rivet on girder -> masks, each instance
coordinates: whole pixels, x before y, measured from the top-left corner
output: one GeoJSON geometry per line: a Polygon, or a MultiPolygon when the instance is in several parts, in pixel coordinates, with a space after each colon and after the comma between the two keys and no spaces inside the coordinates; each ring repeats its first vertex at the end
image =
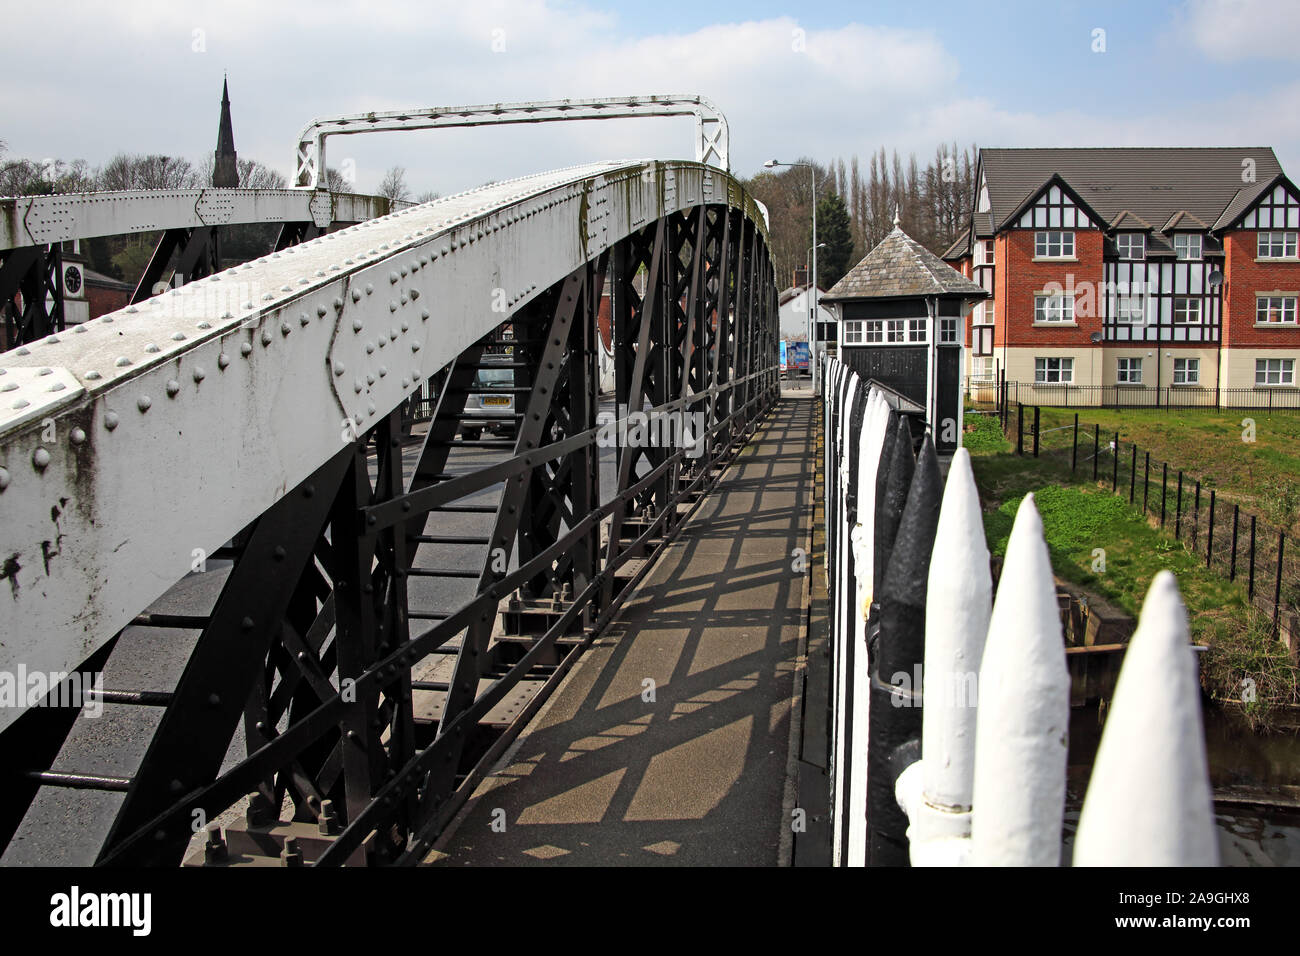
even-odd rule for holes
{"type": "Polygon", "coordinates": [[[411,344],[411,351],[416,352],[420,351],[421,345],[419,341],[413,341],[411,344]]]}
{"type": "Polygon", "coordinates": [[[137,401],[137,406],[140,412],[144,413],[148,411],[152,403],[150,398],[146,395],[141,395],[137,401]]]}
{"type": "Polygon", "coordinates": [[[130,366],[131,362],[129,358],[122,356],[115,360],[115,366],[120,368],[130,366]]]}
{"type": "Polygon", "coordinates": [[[240,352],[243,357],[248,357],[252,351],[252,344],[244,341],[240,346],[240,352]]]}
{"type": "Polygon", "coordinates": [[[172,379],[167,381],[165,387],[166,393],[170,398],[174,398],[180,391],[180,385],[176,380],[172,379]]]}
{"type": "Polygon", "coordinates": [[[84,378],[93,381],[98,380],[102,377],[100,373],[94,370],[90,370],[85,373],[84,378]]]}
{"type": "Polygon", "coordinates": [[[38,376],[44,376],[49,375],[53,373],[53,368],[43,368],[38,371],[38,376]]]}
{"type": "Polygon", "coordinates": [[[365,294],[369,295],[373,293],[373,284],[367,283],[365,287],[365,294]]]}
{"type": "Polygon", "coordinates": [[[20,410],[29,406],[30,402],[24,399],[20,399],[12,404],[12,408],[15,410],[20,410]]]}
{"type": "Polygon", "coordinates": [[[287,322],[282,322],[280,328],[282,335],[287,337],[291,332],[291,325],[287,322]]]}
{"type": "Polygon", "coordinates": [[[344,374],[345,370],[345,365],[341,362],[335,362],[333,368],[334,373],[336,376],[340,376],[344,374]]]}
{"type": "Polygon", "coordinates": [[[391,284],[396,284],[399,280],[399,274],[395,271],[390,271],[389,276],[389,280],[391,284]]]}
{"type": "Polygon", "coordinates": [[[201,382],[206,377],[206,373],[202,367],[195,367],[195,368],[192,374],[193,378],[196,383],[201,382]]]}
{"type": "Polygon", "coordinates": [[[21,356],[26,356],[30,354],[29,349],[25,347],[20,347],[15,350],[15,354],[21,356]]]}
{"type": "Polygon", "coordinates": [[[322,305],[318,306],[316,311],[318,318],[323,318],[327,313],[327,309],[322,305]]]}
{"type": "Polygon", "coordinates": [[[310,318],[307,313],[303,312],[304,313],[300,313],[299,320],[301,326],[306,327],[310,322],[310,318]]]}
{"type": "Polygon", "coordinates": [[[79,446],[85,442],[87,437],[86,432],[80,427],[74,427],[70,434],[70,440],[73,445],[79,446]]]}
{"type": "Polygon", "coordinates": [[[155,344],[150,344],[146,346],[145,351],[151,354],[155,354],[161,351],[159,347],[155,344]]]}
{"type": "Polygon", "coordinates": [[[404,319],[400,325],[401,332],[406,333],[409,329],[409,323],[406,321],[404,319]]]}
{"type": "Polygon", "coordinates": [[[409,294],[411,299],[415,300],[419,298],[420,293],[418,289],[411,289],[409,294]]]}
{"type": "Polygon", "coordinates": [[[268,346],[270,345],[273,339],[269,329],[263,328],[260,338],[263,345],[268,346]]]}
{"type": "Polygon", "coordinates": [[[119,423],[119,417],[115,412],[109,411],[104,415],[104,422],[106,429],[110,431],[115,430],[119,423]]]}
{"type": "Polygon", "coordinates": [[[388,371],[386,366],[380,366],[378,373],[381,378],[386,376],[388,371]]]}
{"type": "Polygon", "coordinates": [[[340,311],[343,309],[344,305],[342,298],[338,297],[334,297],[333,304],[336,311],[340,311]]]}
{"type": "Polygon", "coordinates": [[[395,341],[399,334],[396,328],[390,328],[390,334],[389,332],[390,339],[395,341]]]}
{"type": "Polygon", "coordinates": [[[422,310],[421,315],[421,319],[426,322],[430,316],[429,310],[422,310]]]}
{"type": "Polygon", "coordinates": [[[219,354],[218,359],[218,365],[219,369],[223,370],[229,366],[230,360],[228,355],[224,352],[219,354]]]}
{"type": "MultiPolygon", "coordinates": [[[[204,321],[197,324],[197,329],[202,330],[207,330],[211,328],[210,322],[204,321]]],[[[80,326],[77,327],[80,328],[80,326]]]]}
{"type": "Polygon", "coordinates": [[[362,296],[361,290],[357,289],[353,289],[351,295],[353,302],[359,302],[362,296]]]}
{"type": "Polygon", "coordinates": [[[356,379],[354,382],[354,392],[359,394],[363,390],[364,386],[360,379],[356,379]]]}
{"type": "Polygon", "coordinates": [[[364,327],[363,322],[359,319],[354,319],[352,326],[354,333],[360,333],[364,327]]]}
{"type": "Polygon", "coordinates": [[[51,457],[48,451],[43,447],[39,447],[33,452],[32,461],[35,468],[39,470],[44,470],[50,463],[51,457]]]}
{"type": "Polygon", "coordinates": [[[405,306],[408,302],[408,297],[406,293],[403,293],[400,297],[400,305],[405,306]]]}
{"type": "Polygon", "coordinates": [[[373,342],[367,342],[365,346],[365,350],[367,354],[372,354],[375,350],[375,346],[373,342]]]}
{"type": "Polygon", "coordinates": [[[389,305],[390,312],[396,312],[398,307],[398,303],[394,300],[390,300],[389,305]]]}
{"type": "Polygon", "coordinates": [[[0,467],[0,492],[4,491],[9,486],[10,480],[10,475],[7,469],[0,467]]]}

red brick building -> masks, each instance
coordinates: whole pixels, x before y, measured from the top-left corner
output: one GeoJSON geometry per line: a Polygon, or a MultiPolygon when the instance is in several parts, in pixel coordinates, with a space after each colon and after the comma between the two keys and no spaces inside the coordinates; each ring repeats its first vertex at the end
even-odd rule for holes
{"type": "Polygon", "coordinates": [[[970,225],[942,257],[993,294],[966,317],[967,377],[973,383],[1014,382],[1021,401],[1059,402],[1066,392],[1072,404],[1261,404],[1272,390],[1286,390],[1286,404],[1296,389],[1300,349],[1297,301],[1300,296],[1300,195],[1269,148],[1102,148],[1094,149],[981,149],[970,225]]]}

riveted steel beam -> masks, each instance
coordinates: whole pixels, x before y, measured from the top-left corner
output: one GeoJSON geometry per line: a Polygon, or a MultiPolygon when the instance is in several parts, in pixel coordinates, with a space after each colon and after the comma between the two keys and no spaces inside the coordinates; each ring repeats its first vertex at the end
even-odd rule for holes
{"type": "Polygon", "coordinates": [[[299,133],[295,154],[295,186],[316,189],[326,166],[326,139],[331,136],[377,132],[567,121],[619,119],[692,115],[696,119],[694,159],[729,172],[729,127],[725,117],[710,100],[698,95],[650,95],[423,108],[340,115],[315,119],[299,133]]]}

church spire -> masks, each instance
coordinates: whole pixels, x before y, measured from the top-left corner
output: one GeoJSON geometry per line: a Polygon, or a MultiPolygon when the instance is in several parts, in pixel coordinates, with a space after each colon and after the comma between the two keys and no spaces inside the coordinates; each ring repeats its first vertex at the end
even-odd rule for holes
{"type": "Polygon", "coordinates": [[[228,86],[228,82],[223,77],[223,89],[218,136],[212,182],[213,187],[237,187],[239,183],[237,156],[234,145],[228,86]]]}

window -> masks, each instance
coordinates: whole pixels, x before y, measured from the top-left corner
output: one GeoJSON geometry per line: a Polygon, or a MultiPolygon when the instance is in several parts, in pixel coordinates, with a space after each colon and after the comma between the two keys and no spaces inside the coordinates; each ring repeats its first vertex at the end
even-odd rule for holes
{"type": "Polygon", "coordinates": [[[859,320],[852,320],[843,322],[844,345],[851,345],[863,344],[864,340],[863,335],[863,321],[859,320]]]}
{"type": "Polygon", "coordinates": [[[885,321],[886,341],[889,343],[899,343],[905,341],[905,330],[906,324],[904,319],[890,319],[885,321]]]}
{"type": "Polygon", "coordinates": [[[1119,233],[1116,238],[1117,249],[1119,258],[1125,260],[1142,260],[1145,256],[1145,235],[1141,233],[1119,233]]]}
{"type": "Polygon", "coordinates": [[[1035,323],[1073,322],[1074,318],[1073,312],[1074,302],[1072,296],[1068,296],[1063,293],[1046,293],[1035,296],[1035,308],[1034,319],[1035,323]]]}
{"type": "Polygon", "coordinates": [[[994,324],[995,314],[995,305],[991,302],[986,302],[983,307],[983,320],[984,324],[994,324]]]}
{"type": "Polygon", "coordinates": [[[1073,358],[1035,358],[1035,384],[1067,384],[1073,381],[1073,358]]]}
{"type": "Polygon", "coordinates": [[[1121,324],[1141,324],[1144,320],[1144,304],[1143,297],[1139,295],[1119,296],[1117,299],[1115,321],[1121,324]]]}
{"type": "Polygon", "coordinates": [[[1118,358],[1117,377],[1117,383],[1134,385],[1142,383],[1142,358],[1138,357],[1128,358],[1118,358]]]}
{"type": "Polygon", "coordinates": [[[1173,385],[1197,385],[1199,381],[1199,359],[1174,358],[1173,367],[1173,385]]]}
{"type": "Polygon", "coordinates": [[[1060,258],[1073,257],[1075,253],[1074,233],[1067,231],[1038,231],[1035,235],[1035,258],[1060,258]]]}
{"type": "Polygon", "coordinates": [[[958,320],[955,318],[943,317],[939,321],[939,342],[942,344],[958,344],[958,320]]]}
{"type": "Polygon", "coordinates": [[[1255,386],[1282,385],[1295,385],[1294,368],[1294,359],[1257,359],[1255,363],[1255,386]]]}
{"type": "Polygon", "coordinates": [[[1173,320],[1175,325],[1193,325],[1201,323],[1201,308],[1202,304],[1200,298],[1184,297],[1175,297],[1173,301],[1173,320]]]}
{"type": "Polygon", "coordinates": [[[1296,324],[1297,318],[1297,296],[1257,296],[1257,314],[1256,323],[1261,324],[1296,324]]]}
{"type": "Polygon", "coordinates": [[[1258,232],[1257,241],[1257,257],[1262,259],[1269,258],[1297,258],[1297,232],[1258,232]]]}
{"type": "Polygon", "coordinates": [[[990,356],[985,357],[976,357],[972,358],[971,371],[971,378],[977,380],[988,380],[994,378],[993,358],[990,356]]]}
{"type": "Polygon", "coordinates": [[[1202,256],[1202,237],[1196,234],[1178,233],[1173,236],[1173,242],[1176,258],[1180,260],[1200,260],[1202,256]]]}
{"type": "Polygon", "coordinates": [[[927,341],[927,319],[909,319],[907,322],[907,341],[913,343],[923,343],[927,341]]]}

